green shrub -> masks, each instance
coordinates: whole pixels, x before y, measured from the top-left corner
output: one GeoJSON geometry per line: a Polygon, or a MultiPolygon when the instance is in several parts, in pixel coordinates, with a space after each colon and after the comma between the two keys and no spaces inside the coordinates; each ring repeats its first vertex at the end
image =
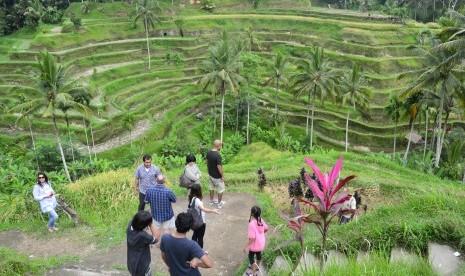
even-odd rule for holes
{"type": "Polygon", "coordinates": [[[63,11],[57,9],[57,7],[48,6],[48,7],[44,9],[43,13],[41,18],[42,22],[49,24],[56,24],[61,22],[62,20],[63,15],[63,11]]]}
{"type": "MultiPolygon", "coordinates": [[[[39,166],[41,170],[46,172],[53,171],[60,171],[63,167],[61,156],[57,146],[55,143],[39,143],[36,149],[39,166]]],[[[67,161],[73,160],[72,159],[71,147],[64,143],[62,143],[63,148],[65,157],[67,161]]],[[[75,160],[81,159],[81,155],[80,155],[78,150],[74,149],[75,160]]],[[[32,161],[34,157],[32,151],[30,154],[32,161]]]]}

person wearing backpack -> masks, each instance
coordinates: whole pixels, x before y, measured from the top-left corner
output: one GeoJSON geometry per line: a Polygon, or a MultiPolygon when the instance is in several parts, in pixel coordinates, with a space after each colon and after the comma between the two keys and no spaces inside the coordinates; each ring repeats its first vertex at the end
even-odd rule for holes
{"type": "Polygon", "coordinates": [[[253,206],[251,209],[248,228],[248,241],[244,249],[244,252],[248,253],[249,262],[249,266],[246,272],[246,275],[256,275],[257,270],[259,270],[260,263],[262,258],[262,253],[265,249],[266,239],[265,234],[268,230],[268,226],[265,222],[261,217],[261,208],[258,206],[253,206]]]}
{"type": "Polygon", "coordinates": [[[194,221],[196,220],[196,216],[198,216],[198,220],[201,220],[201,223],[193,223],[192,227],[193,231],[192,240],[197,242],[202,249],[204,244],[203,238],[204,238],[206,227],[205,213],[211,213],[220,214],[218,209],[211,209],[204,207],[202,199],[203,198],[202,193],[202,189],[200,185],[195,184],[191,188],[189,196],[189,204],[188,208],[193,217],[194,221]]]}
{"type": "Polygon", "coordinates": [[[195,155],[191,154],[190,154],[186,156],[186,164],[183,172],[180,178],[180,186],[188,189],[189,190],[193,185],[198,184],[200,185],[200,181],[201,173],[196,163],[196,159],[195,155]]]}

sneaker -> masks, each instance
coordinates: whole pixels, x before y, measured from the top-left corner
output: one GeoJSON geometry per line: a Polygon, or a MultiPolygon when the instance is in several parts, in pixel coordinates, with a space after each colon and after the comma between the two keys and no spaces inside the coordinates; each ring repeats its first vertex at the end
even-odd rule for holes
{"type": "Polygon", "coordinates": [[[217,208],[218,206],[218,209],[224,208],[223,207],[225,203],[224,201],[220,201],[222,202],[218,203],[217,208]]]}
{"type": "Polygon", "coordinates": [[[50,233],[54,232],[54,229],[52,228],[48,228],[48,230],[50,233]]]}
{"type": "Polygon", "coordinates": [[[55,231],[58,231],[60,229],[56,227],[53,227],[54,232],[55,231]]]}

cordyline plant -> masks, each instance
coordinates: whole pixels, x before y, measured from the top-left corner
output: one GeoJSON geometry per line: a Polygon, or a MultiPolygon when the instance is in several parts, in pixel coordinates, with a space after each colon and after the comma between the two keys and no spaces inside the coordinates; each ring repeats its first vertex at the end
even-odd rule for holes
{"type": "Polygon", "coordinates": [[[347,193],[338,193],[347,183],[355,177],[354,174],[338,181],[340,171],[341,171],[343,163],[342,157],[337,160],[337,162],[329,173],[323,174],[313,161],[309,158],[305,158],[305,162],[310,166],[321,184],[321,189],[316,180],[314,180],[305,172],[305,181],[313,193],[317,201],[314,202],[301,198],[300,202],[312,208],[316,213],[302,214],[292,219],[288,222],[288,227],[296,232],[301,238],[301,245],[303,248],[303,241],[302,232],[304,223],[314,223],[322,236],[322,245],[321,249],[322,257],[322,264],[326,259],[326,240],[327,242],[329,228],[334,219],[338,214],[344,202],[350,198],[347,193]]]}

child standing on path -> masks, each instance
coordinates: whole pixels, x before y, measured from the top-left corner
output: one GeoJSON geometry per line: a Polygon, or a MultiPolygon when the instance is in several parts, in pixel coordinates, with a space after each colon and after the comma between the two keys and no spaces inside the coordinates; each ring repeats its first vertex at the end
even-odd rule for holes
{"type": "Polygon", "coordinates": [[[244,248],[244,252],[248,252],[249,262],[249,267],[245,274],[250,275],[258,275],[255,273],[259,270],[259,266],[262,258],[262,253],[265,248],[266,240],[265,234],[268,230],[268,227],[264,220],[261,217],[261,209],[257,206],[253,206],[251,209],[248,228],[248,242],[244,248]]]}
{"type": "Polygon", "coordinates": [[[194,230],[192,237],[192,240],[197,242],[202,249],[203,247],[203,240],[206,230],[206,226],[205,213],[211,213],[220,214],[217,209],[211,209],[204,207],[202,197],[203,199],[201,186],[195,183],[191,188],[189,196],[189,206],[193,206],[202,216],[203,224],[200,228],[194,230]]]}

